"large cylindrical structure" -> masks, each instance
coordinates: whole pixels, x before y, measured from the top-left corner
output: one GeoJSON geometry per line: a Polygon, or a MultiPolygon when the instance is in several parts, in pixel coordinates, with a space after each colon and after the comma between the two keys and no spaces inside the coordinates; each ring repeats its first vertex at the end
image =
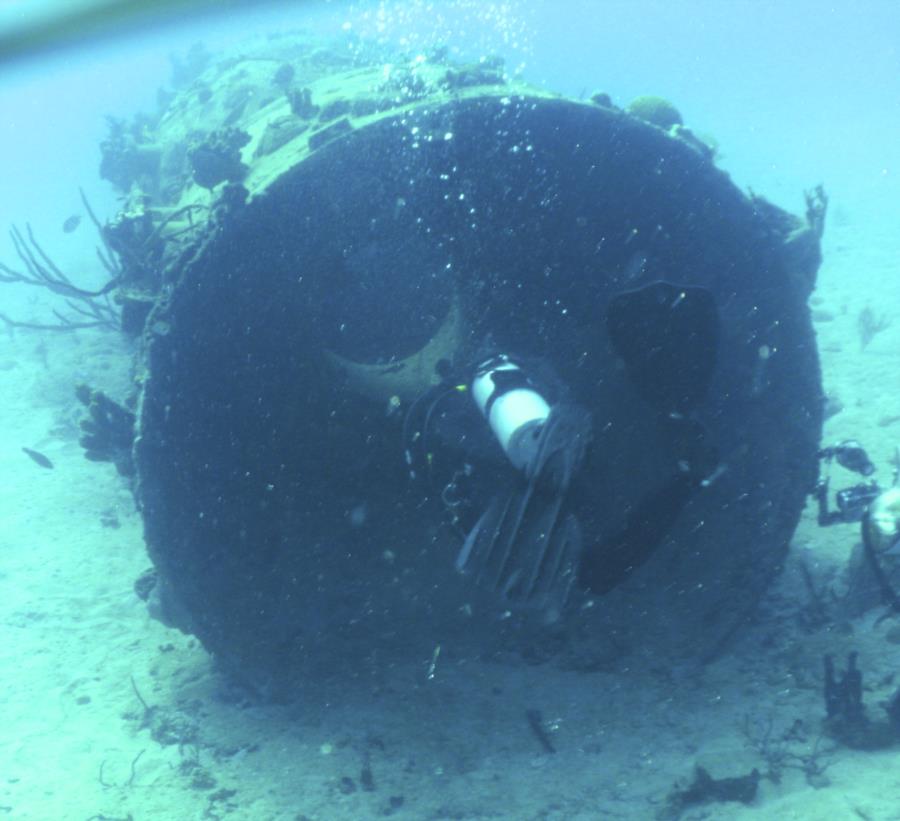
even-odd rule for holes
{"type": "MultiPolygon", "coordinates": [[[[699,659],[717,651],[747,617],[779,568],[815,474],[823,401],[815,340],[806,303],[819,261],[815,228],[738,189],[688,131],[662,129],[613,107],[567,99],[434,64],[407,97],[378,95],[378,70],[355,69],[259,107],[232,123],[247,132],[241,175],[215,188],[216,204],[188,247],[168,257],[166,276],[147,323],[136,457],[138,492],[163,613],[249,679],[285,681],[308,666],[341,669],[378,650],[383,663],[399,654],[427,658],[435,646],[484,649],[502,635],[526,642],[543,634],[525,616],[499,620],[490,600],[453,571],[458,539],[442,525],[439,490],[410,482],[402,456],[402,415],[416,391],[389,379],[438,336],[441,348],[411,383],[422,391],[441,380],[433,363],[489,336],[497,347],[546,364],[593,421],[589,536],[611,532],[660,477],[665,451],[652,410],[624,373],[609,338],[604,316],[615,295],[658,279],[709,290],[720,314],[719,347],[711,385],[695,415],[720,454],[722,475],[689,503],[658,550],[619,587],[556,624],[579,661],[625,650],[699,659]],[[287,137],[261,147],[274,128],[287,137]]],[[[186,181],[176,205],[198,203],[206,192],[186,181]]]]}

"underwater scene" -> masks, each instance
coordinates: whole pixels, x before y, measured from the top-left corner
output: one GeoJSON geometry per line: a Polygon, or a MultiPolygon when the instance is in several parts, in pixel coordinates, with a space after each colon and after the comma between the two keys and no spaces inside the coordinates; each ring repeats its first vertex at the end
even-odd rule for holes
{"type": "Polygon", "coordinates": [[[0,656],[0,818],[70,821],[624,820],[900,819],[900,4],[885,1],[657,0],[265,2],[38,1],[0,7],[0,219],[0,656]]]}

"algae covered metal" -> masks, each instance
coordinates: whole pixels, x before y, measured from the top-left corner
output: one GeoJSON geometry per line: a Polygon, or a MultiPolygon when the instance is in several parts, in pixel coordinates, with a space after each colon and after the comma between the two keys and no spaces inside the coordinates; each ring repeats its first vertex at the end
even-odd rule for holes
{"type": "MultiPolygon", "coordinates": [[[[455,66],[441,52],[415,57],[329,50],[296,38],[282,38],[215,62],[198,53],[196,70],[154,119],[116,126],[104,148],[104,172],[129,192],[129,204],[110,232],[126,265],[124,295],[130,331],[144,335],[135,458],[138,497],[157,580],[152,603],[160,617],[196,635],[235,672],[255,681],[284,682],[310,665],[343,671],[366,660],[430,656],[436,643],[466,651],[547,642],[583,669],[628,651],[694,658],[716,652],[748,616],[780,565],[814,477],[823,406],[815,341],[806,302],[816,276],[824,201],[813,194],[804,220],[739,191],[714,161],[713,152],[677,121],[653,124],[648,101],[629,114],[602,96],[575,101],[509,80],[498,60],[455,66]],[[447,476],[411,478],[403,456],[404,417],[418,397],[444,381],[447,363],[490,343],[549,369],[593,421],[580,526],[588,543],[614,531],[665,474],[675,446],[660,432],[658,413],[624,371],[604,318],[618,295],[659,280],[710,294],[719,318],[718,350],[709,389],[692,414],[719,454],[717,475],[686,505],[658,550],[614,589],[554,616],[553,639],[534,614],[512,612],[453,570],[460,539],[447,524],[447,476]]],[[[438,452],[454,434],[444,431],[433,444],[438,452]]]]}

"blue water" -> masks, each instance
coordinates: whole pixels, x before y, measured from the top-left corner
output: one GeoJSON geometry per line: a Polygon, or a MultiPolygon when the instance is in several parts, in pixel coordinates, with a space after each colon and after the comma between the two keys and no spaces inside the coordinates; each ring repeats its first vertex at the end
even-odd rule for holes
{"type": "Polygon", "coordinates": [[[889,0],[857,3],[782,2],[601,2],[566,0],[559,2],[470,3],[313,3],[264,5],[258,10],[216,15],[110,37],[2,66],[4,117],[0,145],[5,161],[0,212],[6,221],[27,219],[49,233],[77,206],[75,187],[82,184],[99,204],[112,209],[111,197],[96,173],[105,115],[125,116],[153,107],[157,89],[169,80],[169,54],[181,52],[200,39],[213,50],[249,35],[298,26],[334,35],[349,29],[367,37],[424,44],[434,37],[444,38],[464,54],[500,53],[529,80],[573,96],[605,89],[620,106],[639,94],[656,93],[675,101],[690,127],[717,140],[725,166],[738,182],[797,210],[801,189],[823,181],[833,192],[859,198],[897,190],[900,161],[900,51],[900,7],[889,0]]]}

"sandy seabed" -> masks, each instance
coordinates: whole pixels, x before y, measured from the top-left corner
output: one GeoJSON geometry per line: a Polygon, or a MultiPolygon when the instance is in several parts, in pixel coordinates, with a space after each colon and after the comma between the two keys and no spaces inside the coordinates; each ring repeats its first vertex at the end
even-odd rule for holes
{"type": "MultiPolygon", "coordinates": [[[[697,763],[717,777],[746,775],[755,767],[764,775],[753,803],[713,803],[685,809],[683,819],[900,819],[900,744],[880,751],[850,750],[823,734],[822,655],[833,652],[841,669],[848,652],[858,650],[869,716],[884,721],[880,704],[900,687],[900,623],[878,606],[851,620],[836,601],[845,587],[842,575],[859,535],[853,524],[818,529],[811,504],[795,537],[787,568],[762,605],[757,622],[726,655],[702,669],[664,669],[627,657],[619,669],[590,673],[565,672],[546,665],[476,661],[439,667],[429,679],[427,658],[302,692],[291,706],[259,705],[228,683],[196,640],[151,621],[132,584],[149,565],[130,491],[111,465],[86,462],[77,441],[81,411],[72,389],[81,381],[121,398],[127,391],[132,351],[115,334],[96,331],[53,333],[18,330],[0,337],[0,650],[4,672],[0,714],[0,818],[75,821],[126,819],[232,819],[341,821],[345,819],[653,819],[662,816],[672,785],[690,783],[697,763]],[[525,718],[528,710],[539,710],[555,752],[544,751],[525,718]],[[47,454],[56,467],[43,469],[22,453],[23,445],[47,454]]],[[[894,201],[864,205],[833,202],[825,237],[825,261],[812,302],[827,392],[844,406],[826,425],[826,443],[853,436],[865,444],[885,485],[890,482],[889,458],[900,441],[900,234],[889,218],[894,201]],[[857,317],[866,306],[894,321],[862,350],[857,317]]],[[[834,487],[853,484],[857,477],[834,471],[834,487]]]]}

